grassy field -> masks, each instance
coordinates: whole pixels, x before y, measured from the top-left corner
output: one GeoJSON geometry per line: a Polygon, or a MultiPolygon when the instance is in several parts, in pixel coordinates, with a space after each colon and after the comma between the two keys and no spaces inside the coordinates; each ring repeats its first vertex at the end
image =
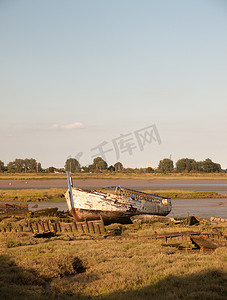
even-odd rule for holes
{"type": "MultiPolygon", "coordinates": [[[[222,247],[210,252],[191,250],[191,246],[187,240],[181,242],[188,250],[180,251],[175,247],[163,246],[163,241],[151,239],[143,236],[158,233],[191,230],[197,231],[204,230],[212,230],[215,225],[211,225],[208,221],[204,221],[198,226],[190,226],[156,222],[151,224],[127,225],[122,226],[122,236],[112,236],[105,238],[101,235],[96,236],[87,234],[63,233],[49,239],[35,239],[32,233],[25,232],[17,233],[0,233],[0,299],[87,299],[127,300],[136,299],[172,300],[185,299],[196,299],[225,300],[227,293],[227,247],[222,247]]],[[[226,235],[226,227],[219,229],[226,235]]]]}
{"type": "MultiPolygon", "coordinates": [[[[65,202],[64,194],[66,191],[66,189],[50,188],[52,189],[33,189],[11,190],[0,190],[0,202],[65,202]]],[[[187,191],[166,190],[164,191],[160,190],[156,191],[146,190],[144,191],[152,194],[156,194],[164,197],[168,197],[174,199],[181,199],[214,198],[226,198],[227,195],[220,194],[216,192],[187,191]]]]}
{"type": "MultiPolygon", "coordinates": [[[[72,178],[83,179],[141,179],[207,179],[211,180],[214,179],[227,179],[227,173],[210,173],[206,174],[196,173],[170,173],[166,174],[156,173],[135,173],[113,172],[104,172],[102,173],[82,173],[72,174],[72,178]]],[[[0,173],[0,180],[9,179],[49,179],[66,179],[66,173],[14,173],[0,173]]]]}
{"type": "Polygon", "coordinates": [[[204,191],[194,191],[176,190],[157,190],[159,191],[146,190],[145,192],[153,194],[161,195],[159,196],[175,199],[196,199],[215,198],[227,198],[227,195],[223,194],[220,194],[216,192],[204,191]]]}
{"type": "Polygon", "coordinates": [[[32,189],[12,190],[0,190],[0,202],[65,202],[65,199],[64,194],[66,191],[66,189],[62,189],[52,188],[50,189],[32,189]]]}

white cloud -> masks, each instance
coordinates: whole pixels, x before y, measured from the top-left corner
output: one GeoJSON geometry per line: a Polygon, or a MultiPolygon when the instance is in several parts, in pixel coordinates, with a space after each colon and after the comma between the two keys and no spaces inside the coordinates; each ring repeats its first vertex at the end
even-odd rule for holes
{"type": "Polygon", "coordinates": [[[79,122],[74,122],[74,123],[62,125],[57,124],[53,124],[51,127],[51,129],[59,129],[70,130],[74,129],[83,128],[85,127],[84,124],[83,124],[79,122]]]}

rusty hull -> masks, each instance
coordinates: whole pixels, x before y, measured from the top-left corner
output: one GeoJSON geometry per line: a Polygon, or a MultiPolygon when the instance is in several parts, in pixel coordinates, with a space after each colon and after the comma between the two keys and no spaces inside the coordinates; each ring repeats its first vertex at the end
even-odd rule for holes
{"type": "Polygon", "coordinates": [[[106,225],[115,222],[125,224],[127,224],[129,221],[131,216],[133,216],[139,212],[126,212],[112,211],[92,210],[76,209],[76,217],[78,221],[89,220],[87,221],[93,220],[97,220],[101,217],[106,225]]]}

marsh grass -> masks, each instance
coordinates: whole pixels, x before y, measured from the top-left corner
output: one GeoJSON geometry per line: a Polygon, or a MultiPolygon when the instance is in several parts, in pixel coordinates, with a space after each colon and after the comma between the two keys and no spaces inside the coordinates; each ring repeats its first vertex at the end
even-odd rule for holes
{"type": "MultiPolygon", "coordinates": [[[[144,238],[142,236],[157,233],[191,230],[199,231],[205,228],[211,230],[214,225],[205,222],[197,226],[177,225],[156,222],[152,224],[128,225],[122,225],[122,236],[106,238],[102,236],[88,236],[83,240],[76,234],[63,233],[56,238],[46,239],[35,239],[31,233],[0,233],[0,291],[1,299],[124,299],[215,299],[226,299],[227,287],[226,288],[227,249],[223,247],[209,253],[189,250],[182,252],[173,247],[162,246],[163,241],[144,238]],[[75,263],[83,269],[82,273],[76,271],[75,263]],[[8,247],[9,240],[14,242],[15,247],[8,247]]],[[[226,226],[221,229],[226,234],[226,226]]],[[[189,246],[187,241],[182,242],[189,246]]]]}
{"type": "Polygon", "coordinates": [[[145,192],[153,194],[156,194],[160,196],[175,199],[194,199],[213,198],[226,198],[227,196],[227,195],[216,193],[218,192],[200,191],[195,191],[177,190],[164,190],[166,191],[160,190],[154,191],[150,190],[146,190],[145,192]]]}
{"type": "MultiPolygon", "coordinates": [[[[50,188],[52,189],[33,189],[11,190],[0,190],[0,202],[65,202],[65,195],[66,189],[50,188]]],[[[226,198],[227,196],[216,192],[196,191],[188,191],[168,190],[162,191],[164,190],[151,191],[153,190],[145,190],[144,192],[155,194],[165,197],[176,199],[186,199],[209,198],[226,198]]],[[[103,192],[108,192],[105,190],[99,190],[103,192]]]]}
{"type": "Polygon", "coordinates": [[[66,191],[66,189],[50,188],[52,189],[31,189],[11,190],[1,190],[0,193],[0,201],[3,202],[65,202],[65,198],[64,194],[66,191]]]}

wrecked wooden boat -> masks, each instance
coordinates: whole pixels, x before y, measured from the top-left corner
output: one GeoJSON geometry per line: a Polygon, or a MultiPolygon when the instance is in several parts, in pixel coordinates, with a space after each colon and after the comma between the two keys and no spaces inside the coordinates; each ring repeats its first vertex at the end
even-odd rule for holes
{"type": "Polygon", "coordinates": [[[102,218],[105,224],[111,223],[112,222],[127,223],[131,217],[135,215],[146,214],[159,215],[164,216],[168,215],[172,208],[171,199],[134,190],[118,186],[114,187],[108,187],[109,189],[114,190],[113,192],[93,191],[88,191],[73,187],[72,179],[69,172],[67,171],[68,189],[65,195],[68,207],[72,213],[76,221],[87,220],[93,220],[102,218]]]}

